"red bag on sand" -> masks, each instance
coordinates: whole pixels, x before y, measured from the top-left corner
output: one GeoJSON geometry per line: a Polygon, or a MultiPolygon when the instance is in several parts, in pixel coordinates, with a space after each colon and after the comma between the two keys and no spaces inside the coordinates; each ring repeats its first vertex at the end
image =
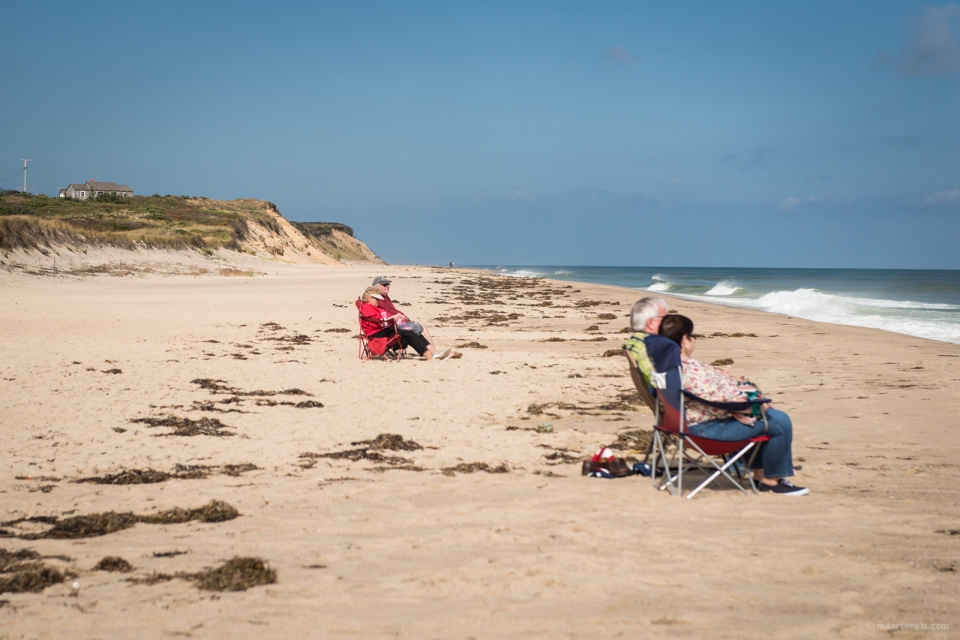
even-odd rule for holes
{"type": "Polygon", "coordinates": [[[371,355],[377,356],[385,354],[386,346],[388,342],[388,338],[382,337],[368,339],[368,344],[371,355]]]}
{"type": "Polygon", "coordinates": [[[599,474],[606,474],[601,477],[623,477],[634,474],[627,463],[623,460],[615,457],[608,447],[603,447],[594,454],[590,460],[582,462],[582,475],[599,474]]]}

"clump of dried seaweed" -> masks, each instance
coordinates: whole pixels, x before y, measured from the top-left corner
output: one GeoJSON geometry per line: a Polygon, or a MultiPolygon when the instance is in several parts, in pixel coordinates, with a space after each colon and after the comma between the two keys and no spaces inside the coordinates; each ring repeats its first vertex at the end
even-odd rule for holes
{"type": "Polygon", "coordinates": [[[191,579],[195,581],[198,588],[211,591],[244,591],[252,587],[275,583],[277,579],[276,572],[268,566],[263,559],[252,557],[241,557],[237,556],[227,561],[219,567],[203,571],[192,575],[191,579]]]}
{"type": "Polygon", "coordinates": [[[165,472],[146,468],[144,469],[129,469],[113,474],[81,478],[73,481],[77,483],[112,484],[117,485],[148,484],[164,482],[170,478],[172,474],[165,472]]]}
{"type": "Polygon", "coordinates": [[[223,429],[233,428],[223,424],[219,419],[205,417],[195,420],[189,418],[170,415],[163,418],[152,418],[152,417],[132,419],[129,422],[145,424],[149,427],[170,427],[174,429],[171,433],[155,434],[160,437],[169,436],[179,436],[190,437],[200,435],[220,437],[232,436],[236,434],[223,429]]]}
{"type": "Polygon", "coordinates": [[[508,473],[510,470],[506,464],[502,464],[493,467],[486,463],[482,462],[476,462],[472,463],[461,463],[452,467],[441,468],[442,474],[448,476],[454,476],[458,473],[473,473],[478,472],[493,473],[497,474],[502,473],[508,473]]]}
{"type": "Polygon", "coordinates": [[[211,591],[243,591],[256,586],[276,583],[277,577],[276,572],[267,565],[266,561],[253,557],[241,557],[237,556],[225,562],[221,566],[194,573],[184,572],[177,572],[176,574],[154,573],[144,578],[130,578],[130,583],[151,585],[176,578],[193,581],[198,588],[211,591]]]}
{"type": "MultiPolygon", "coordinates": [[[[382,433],[372,440],[352,442],[351,445],[358,448],[326,453],[302,453],[299,457],[306,460],[313,460],[318,458],[339,459],[347,459],[351,461],[367,460],[372,462],[385,464],[393,466],[408,465],[412,462],[410,459],[398,456],[390,456],[384,455],[379,451],[412,451],[422,449],[421,445],[411,440],[406,440],[400,435],[396,434],[382,433]]],[[[313,467],[309,463],[301,464],[302,469],[313,467]]]]}
{"type": "Polygon", "coordinates": [[[352,446],[364,446],[370,449],[380,450],[405,451],[411,451],[423,449],[421,445],[411,440],[405,440],[402,435],[386,433],[382,433],[372,440],[352,442],[352,446]]]}
{"type": "Polygon", "coordinates": [[[164,482],[170,479],[203,479],[210,475],[221,474],[237,477],[245,472],[260,469],[256,465],[249,463],[242,463],[238,464],[216,465],[188,465],[176,464],[173,472],[158,471],[149,468],[124,470],[114,474],[81,478],[73,482],[80,483],[107,484],[119,485],[142,484],[150,484],[164,482]]]}
{"type": "Polygon", "coordinates": [[[311,396],[313,395],[298,388],[284,389],[280,391],[266,391],[262,390],[244,391],[227,385],[226,381],[218,379],[200,378],[191,380],[191,384],[197,384],[203,389],[207,390],[212,394],[230,394],[234,396],[263,397],[282,395],[292,395],[311,396]]]}
{"type": "Polygon", "coordinates": [[[133,566],[126,560],[117,556],[106,556],[98,562],[98,563],[93,569],[97,571],[118,572],[127,573],[133,571],[133,566]]]}
{"type": "MultiPolygon", "coordinates": [[[[102,536],[132,527],[137,523],[160,524],[174,524],[197,520],[203,522],[221,522],[231,520],[239,516],[238,510],[223,501],[214,500],[202,507],[191,509],[175,508],[155,514],[147,515],[139,515],[128,512],[118,513],[113,511],[72,517],[61,520],[56,517],[45,517],[43,521],[52,525],[50,529],[39,533],[25,533],[15,537],[28,540],[43,539],[75,539],[102,536]]],[[[14,526],[26,521],[38,522],[38,518],[34,517],[1,523],[5,526],[14,526]]],[[[11,536],[16,535],[4,530],[4,535],[11,536]]]]}
{"type": "Polygon", "coordinates": [[[30,549],[23,549],[12,552],[0,547],[0,594],[7,593],[39,592],[53,584],[63,583],[65,575],[58,569],[45,565],[41,560],[40,554],[30,549]]]}
{"type": "Polygon", "coordinates": [[[637,450],[644,451],[648,448],[653,438],[653,432],[649,430],[628,430],[617,433],[617,440],[609,445],[611,448],[623,451],[637,450]]]}

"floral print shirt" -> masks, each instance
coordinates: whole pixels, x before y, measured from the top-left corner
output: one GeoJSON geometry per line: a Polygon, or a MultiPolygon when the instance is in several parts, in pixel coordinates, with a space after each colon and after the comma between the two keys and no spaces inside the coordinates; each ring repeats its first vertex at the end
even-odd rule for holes
{"type": "MultiPolygon", "coordinates": [[[[681,356],[683,389],[707,400],[717,402],[737,402],[749,400],[747,394],[740,386],[740,380],[710,365],[705,364],[686,356],[681,356]]],[[[693,425],[709,421],[734,417],[731,412],[709,406],[686,397],[685,402],[687,425],[693,425]]]]}

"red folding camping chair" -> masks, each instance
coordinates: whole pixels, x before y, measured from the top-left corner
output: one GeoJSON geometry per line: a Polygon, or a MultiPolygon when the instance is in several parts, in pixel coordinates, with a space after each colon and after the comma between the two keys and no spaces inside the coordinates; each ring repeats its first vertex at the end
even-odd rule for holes
{"type": "MultiPolygon", "coordinates": [[[[769,399],[761,399],[730,403],[722,403],[707,401],[681,389],[656,389],[657,403],[657,423],[654,428],[653,457],[651,478],[655,487],[657,480],[657,469],[662,467],[666,477],[659,490],[669,489],[672,495],[682,496],[684,470],[702,472],[708,477],[686,496],[689,500],[707,485],[716,481],[721,475],[746,494],[738,461],[749,453],[747,477],[750,487],[755,494],[759,493],[749,468],[752,464],[761,444],[769,440],[769,436],[761,435],[745,440],[732,442],[691,435],[688,430],[685,412],[685,399],[691,398],[710,406],[731,411],[740,411],[756,405],[760,406],[764,434],[768,429],[764,405],[769,399]],[[675,442],[676,448],[672,457],[668,459],[667,448],[671,441],[675,442]],[[728,472],[732,467],[739,481],[728,472]]],[[[667,380],[681,380],[680,376],[669,376],[667,380]]]]}
{"type": "Polygon", "coordinates": [[[358,358],[362,360],[368,360],[376,358],[388,360],[395,360],[404,359],[405,349],[395,323],[391,325],[396,333],[388,337],[369,338],[364,334],[362,320],[366,320],[383,324],[382,318],[376,317],[363,317],[361,307],[362,303],[359,297],[356,301],[359,329],[357,336],[358,340],[358,358]]]}

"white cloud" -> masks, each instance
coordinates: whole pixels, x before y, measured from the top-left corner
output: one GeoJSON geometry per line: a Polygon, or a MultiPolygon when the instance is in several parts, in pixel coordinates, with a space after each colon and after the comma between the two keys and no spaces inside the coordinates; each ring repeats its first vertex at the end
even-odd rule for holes
{"type": "Polygon", "coordinates": [[[950,190],[944,190],[936,192],[928,196],[923,200],[924,204],[933,206],[944,205],[960,204],[960,189],[954,189],[950,190]]]}
{"type": "Polygon", "coordinates": [[[788,197],[779,204],[778,209],[782,211],[786,211],[797,208],[802,202],[800,198],[794,197],[788,197]]]}
{"type": "Polygon", "coordinates": [[[954,74],[960,72],[960,47],[952,30],[952,21],[960,16],[960,6],[949,4],[942,7],[928,7],[916,21],[913,36],[897,69],[901,74],[910,75],[936,76],[954,74]]]}
{"type": "Polygon", "coordinates": [[[533,200],[533,195],[523,189],[517,189],[511,196],[511,200],[524,201],[529,201],[533,200]]]}

